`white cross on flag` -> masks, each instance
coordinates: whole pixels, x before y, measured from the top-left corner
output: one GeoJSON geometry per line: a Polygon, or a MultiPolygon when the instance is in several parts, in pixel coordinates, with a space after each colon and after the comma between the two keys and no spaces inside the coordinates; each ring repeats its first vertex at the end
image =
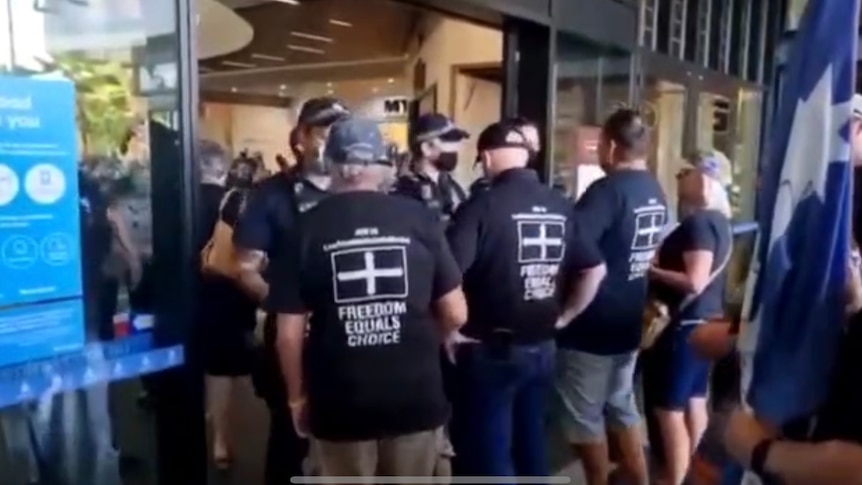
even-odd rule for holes
{"type": "Polygon", "coordinates": [[[563,222],[538,220],[534,221],[522,220],[518,222],[519,244],[519,263],[559,262],[563,259],[565,227],[563,222]]]}
{"type": "Polygon", "coordinates": [[[407,296],[407,265],[405,248],[398,246],[350,249],[335,252],[331,255],[333,274],[333,290],[336,303],[352,303],[393,298],[403,298],[407,296]]]}

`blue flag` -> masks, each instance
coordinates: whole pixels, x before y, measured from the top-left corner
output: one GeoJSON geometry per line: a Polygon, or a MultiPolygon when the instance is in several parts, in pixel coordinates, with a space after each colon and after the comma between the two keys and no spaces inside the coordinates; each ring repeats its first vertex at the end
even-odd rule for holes
{"type": "Polygon", "coordinates": [[[810,415],[823,400],[828,386],[844,318],[844,291],[849,253],[851,177],[849,127],[854,90],[859,0],[809,0],[799,28],[790,49],[774,123],[769,132],[768,157],[761,176],[758,221],[761,232],[752,274],[753,292],[750,296],[750,318],[740,342],[743,365],[744,395],[757,416],[776,426],[810,415]]]}

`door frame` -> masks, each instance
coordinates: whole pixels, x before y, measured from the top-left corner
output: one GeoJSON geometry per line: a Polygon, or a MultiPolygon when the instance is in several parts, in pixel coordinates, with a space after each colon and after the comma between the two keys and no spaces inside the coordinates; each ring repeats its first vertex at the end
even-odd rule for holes
{"type": "MultiPolygon", "coordinates": [[[[168,231],[159,231],[153,236],[156,247],[169,245],[180,250],[174,254],[157,254],[162,260],[157,262],[160,273],[170,269],[170,281],[176,280],[176,295],[159,302],[158,317],[165,323],[154,328],[155,342],[174,342],[184,344],[184,361],[182,365],[145,377],[156,398],[154,410],[156,432],[157,484],[162,485],[206,484],[208,480],[208,461],[205,416],[204,374],[195,319],[197,301],[194,244],[199,227],[196,217],[199,193],[197,157],[198,74],[197,69],[198,60],[195,48],[196,31],[195,10],[193,3],[185,0],[176,0],[178,79],[178,126],[181,162],[171,175],[176,181],[170,192],[179,194],[179,210],[173,210],[170,215],[161,210],[153,214],[166,222],[178,223],[182,230],[172,234],[168,231]]],[[[157,281],[166,281],[166,275],[156,275],[157,281]]]]}

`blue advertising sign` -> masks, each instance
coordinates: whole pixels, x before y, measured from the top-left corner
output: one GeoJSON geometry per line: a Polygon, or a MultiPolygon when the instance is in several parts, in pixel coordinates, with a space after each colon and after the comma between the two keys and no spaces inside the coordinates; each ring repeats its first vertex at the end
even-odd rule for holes
{"type": "MultiPolygon", "coordinates": [[[[0,275],[0,307],[82,296],[82,274],[80,258],[80,232],[77,157],[77,132],[75,118],[75,93],[73,84],[65,80],[43,80],[0,76],[0,275]]],[[[0,334],[6,335],[8,331],[0,325],[0,334]]]]}
{"type": "Polygon", "coordinates": [[[18,306],[0,312],[0,367],[79,350],[84,346],[85,338],[83,302],[81,298],[75,298],[47,303],[18,306]]]}

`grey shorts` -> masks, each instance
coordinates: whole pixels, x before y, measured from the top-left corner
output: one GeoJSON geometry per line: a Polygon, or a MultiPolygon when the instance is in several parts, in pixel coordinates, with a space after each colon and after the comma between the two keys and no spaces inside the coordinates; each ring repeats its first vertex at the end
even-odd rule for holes
{"type": "Polygon", "coordinates": [[[598,355],[574,350],[558,349],[557,357],[555,389],[558,400],[558,417],[564,428],[569,443],[580,444],[603,442],[606,438],[606,421],[611,426],[619,428],[628,428],[636,426],[640,423],[640,417],[636,403],[633,378],[637,359],[637,352],[615,355],[598,355]]]}
{"type": "Polygon", "coordinates": [[[450,461],[453,455],[453,450],[443,427],[433,430],[398,436],[377,441],[341,442],[331,442],[312,439],[312,455],[321,476],[328,477],[352,477],[393,476],[448,477],[452,475],[450,461]]]}

